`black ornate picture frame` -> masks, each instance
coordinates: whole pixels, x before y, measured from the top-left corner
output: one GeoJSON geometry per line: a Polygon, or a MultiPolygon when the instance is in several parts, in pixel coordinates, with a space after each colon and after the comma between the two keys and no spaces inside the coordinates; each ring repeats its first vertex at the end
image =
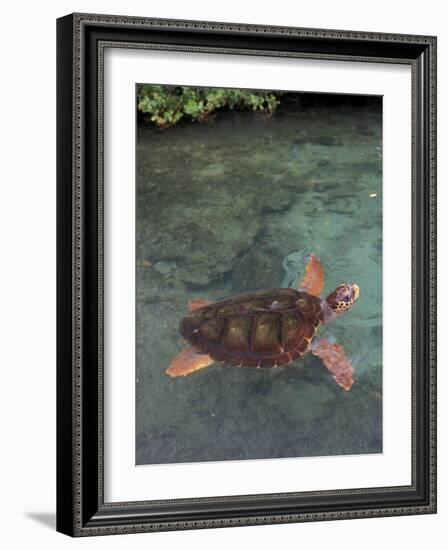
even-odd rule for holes
{"type": "Polygon", "coordinates": [[[57,530],[72,536],[82,536],[342,519],[436,513],[436,37],[222,23],[168,20],[104,15],[72,14],[57,21],[57,141],[57,237],[58,346],[57,355],[57,530]],[[406,64],[412,66],[412,193],[412,359],[412,485],[290,493],[223,496],[157,501],[151,498],[150,487],[146,501],[110,503],[104,501],[103,401],[104,397],[103,359],[103,230],[103,77],[104,49],[111,46],[125,48],[151,48],[161,50],[306,58],[324,60],[406,64]]]}

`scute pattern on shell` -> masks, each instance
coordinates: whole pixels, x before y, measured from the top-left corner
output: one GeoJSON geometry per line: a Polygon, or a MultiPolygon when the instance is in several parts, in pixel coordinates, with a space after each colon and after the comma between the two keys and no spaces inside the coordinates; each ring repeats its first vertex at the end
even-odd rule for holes
{"type": "Polygon", "coordinates": [[[319,298],[293,289],[281,289],[277,290],[266,290],[240,295],[193,310],[180,322],[179,333],[199,351],[209,354],[211,358],[231,366],[254,367],[272,367],[286,364],[305,354],[316,330],[320,326],[322,313],[319,298]]]}

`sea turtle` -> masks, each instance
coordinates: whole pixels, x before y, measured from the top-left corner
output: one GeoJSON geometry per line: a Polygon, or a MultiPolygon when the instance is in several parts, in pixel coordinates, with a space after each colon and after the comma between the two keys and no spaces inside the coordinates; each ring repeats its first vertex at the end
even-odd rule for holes
{"type": "Polygon", "coordinates": [[[275,367],[290,363],[309,351],[321,359],[338,384],[346,390],[351,388],[353,381],[353,367],[342,346],[314,335],[322,323],[327,324],[350,309],[359,297],[359,286],[354,283],[341,284],[325,298],[318,298],[324,286],[324,272],[320,259],[312,253],[307,264],[304,277],[298,289],[286,288],[259,291],[239,295],[214,303],[199,299],[189,302],[189,313],[180,321],[179,332],[191,346],[180,353],[172,360],[165,372],[172,377],[183,376],[208,366],[217,361],[229,366],[242,367],[275,367]]]}

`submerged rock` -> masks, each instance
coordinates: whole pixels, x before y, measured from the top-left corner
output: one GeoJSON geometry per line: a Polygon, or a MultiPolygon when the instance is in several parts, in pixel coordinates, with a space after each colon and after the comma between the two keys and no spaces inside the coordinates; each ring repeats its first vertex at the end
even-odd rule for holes
{"type": "Polygon", "coordinates": [[[265,222],[268,226],[267,230],[239,260],[231,273],[232,287],[237,291],[247,291],[268,288],[279,288],[288,286],[285,281],[286,277],[289,283],[302,271],[306,261],[302,266],[298,259],[294,266],[292,260],[288,265],[288,274],[285,273],[285,258],[292,254],[297,247],[297,238],[279,223],[280,215],[274,214],[265,222]],[[294,268],[298,269],[294,274],[294,268]]]}
{"type": "Polygon", "coordinates": [[[172,261],[165,261],[161,260],[163,261],[159,261],[154,264],[154,269],[163,275],[167,274],[176,270],[177,266],[176,262],[172,261]]]}
{"type": "Polygon", "coordinates": [[[232,287],[237,291],[247,291],[277,287],[282,273],[281,265],[282,255],[278,250],[267,242],[262,242],[251,248],[239,261],[235,266],[231,273],[232,287]]]}
{"type": "Polygon", "coordinates": [[[289,287],[296,288],[298,285],[298,278],[304,271],[308,259],[311,252],[310,248],[303,248],[303,249],[289,254],[284,258],[282,264],[285,274],[281,284],[282,289],[289,287]]]}

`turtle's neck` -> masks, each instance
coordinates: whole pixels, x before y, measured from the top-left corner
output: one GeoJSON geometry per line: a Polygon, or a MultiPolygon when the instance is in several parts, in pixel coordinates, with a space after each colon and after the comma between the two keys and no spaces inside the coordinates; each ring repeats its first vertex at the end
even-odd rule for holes
{"type": "Polygon", "coordinates": [[[322,319],[323,324],[327,324],[331,322],[335,319],[337,315],[328,303],[326,299],[322,299],[321,301],[322,319]]]}

